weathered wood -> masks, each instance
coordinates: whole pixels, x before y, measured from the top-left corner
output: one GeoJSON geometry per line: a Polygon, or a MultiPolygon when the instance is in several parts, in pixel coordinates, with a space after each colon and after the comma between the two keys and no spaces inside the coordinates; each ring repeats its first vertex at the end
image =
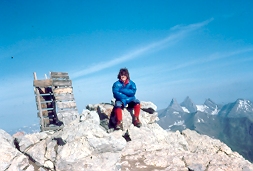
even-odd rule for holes
{"type": "Polygon", "coordinates": [[[43,118],[44,127],[45,127],[50,124],[50,119],[48,118],[43,118]]]}
{"type": "Polygon", "coordinates": [[[73,101],[74,99],[74,95],[72,94],[58,94],[60,95],[55,94],[55,100],[60,101],[73,101]]]}
{"type": "Polygon", "coordinates": [[[72,81],[70,80],[53,80],[53,86],[72,86],[72,81]]]}
{"type": "MultiPolygon", "coordinates": [[[[41,109],[53,108],[53,107],[52,103],[41,103],[41,109]]],[[[38,104],[40,103],[37,103],[37,109],[39,105],[38,104]]]]}
{"type": "Polygon", "coordinates": [[[69,76],[59,75],[53,75],[55,76],[51,76],[51,79],[55,80],[53,79],[65,80],[69,80],[69,76]]]}
{"type": "Polygon", "coordinates": [[[51,130],[55,130],[63,128],[63,125],[61,126],[54,125],[55,119],[64,117],[69,118],[67,117],[72,117],[72,115],[78,115],[78,113],[74,99],[73,91],[72,82],[69,78],[69,77],[68,73],[62,72],[51,72],[50,75],[50,79],[41,80],[37,80],[37,77],[35,72],[34,75],[34,83],[33,81],[35,96],[36,94],[36,103],[38,111],[38,117],[40,117],[41,129],[41,131],[51,130]],[[56,113],[57,110],[57,115],[56,113]]]}
{"type": "Polygon", "coordinates": [[[50,87],[36,87],[39,91],[40,94],[47,94],[52,93],[52,88],[50,87]]]}
{"type": "MultiPolygon", "coordinates": [[[[44,103],[48,101],[49,103],[49,101],[53,101],[53,94],[39,94],[39,97],[38,95],[40,102],[43,103],[44,103]]],[[[37,97],[37,96],[35,96],[36,102],[38,102],[37,97]]]]}
{"type": "Polygon", "coordinates": [[[64,72],[50,72],[51,78],[59,77],[62,76],[63,77],[68,76],[68,73],[64,72]]]}
{"type": "Polygon", "coordinates": [[[33,83],[34,87],[47,87],[52,86],[53,82],[52,79],[47,79],[43,80],[34,80],[33,83]]]}
{"type": "Polygon", "coordinates": [[[42,111],[50,111],[55,109],[53,108],[44,108],[46,109],[42,109],[42,111]]]}
{"type": "Polygon", "coordinates": [[[68,73],[62,72],[51,72],[50,75],[51,75],[51,79],[55,80],[56,78],[56,80],[58,79],[62,80],[60,79],[67,80],[69,79],[68,73]]]}
{"type": "Polygon", "coordinates": [[[76,108],[76,103],[73,101],[69,102],[56,102],[56,104],[57,108],[61,109],[72,108],[76,108]]]}
{"type": "Polygon", "coordinates": [[[44,127],[43,131],[54,130],[59,130],[63,128],[65,126],[61,125],[63,126],[54,126],[44,127]]]}
{"type": "MultiPolygon", "coordinates": [[[[49,111],[46,110],[44,111],[42,111],[42,116],[45,117],[51,116],[54,115],[54,111],[52,110],[47,110],[49,111]]],[[[39,115],[40,112],[38,112],[38,117],[40,117],[40,113],[39,115]]]]}
{"type": "Polygon", "coordinates": [[[53,89],[53,93],[56,95],[57,94],[69,93],[73,93],[73,88],[71,87],[61,87],[53,89]]]}
{"type": "MultiPolygon", "coordinates": [[[[46,103],[54,101],[53,100],[53,96],[48,96],[47,98],[43,98],[46,96],[39,96],[41,104],[42,103],[46,103]]],[[[36,103],[38,103],[37,98],[38,97],[35,97],[36,101],[36,103]]]]}
{"type": "MultiPolygon", "coordinates": [[[[42,110],[40,102],[40,98],[39,91],[38,89],[34,87],[34,91],[36,95],[38,103],[39,104],[38,107],[40,120],[41,130],[44,131],[44,123],[42,119],[40,118],[44,117],[42,115],[42,110]]],[[[33,73],[34,77],[34,81],[38,80],[37,79],[36,72],[33,73]]]]}

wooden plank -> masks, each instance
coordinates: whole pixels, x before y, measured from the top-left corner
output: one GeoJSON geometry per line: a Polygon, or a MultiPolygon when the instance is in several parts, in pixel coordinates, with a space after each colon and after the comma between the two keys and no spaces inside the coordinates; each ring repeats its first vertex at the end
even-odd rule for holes
{"type": "Polygon", "coordinates": [[[61,76],[56,75],[55,76],[51,76],[51,79],[56,80],[54,79],[65,80],[69,80],[69,76],[63,76],[59,75],[61,76]]]}
{"type": "MultiPolygon", "coordinates": [[[[53,107],[52,103],[41,103],[41,109],[53,108],[53,107]]],[[[38,108],[38,104],[37,102],[37,106],[38,108]]]]}
{"type": "MultiPolygon", "coordinates": [[[[51,95],[47,95],[49,96],[39,96],[39,99],[41,103],[43,103],[52,102],[53,100],[53,96],[51,95]]],[[[37,96],[35,96],[36,102],[38,102],[38,100],[37,96]]]]}
{"type": "MultiPolygon", "coordinates": [[[[45,117],[51,116],[55,114],[53,110],[48,110],[50,111],[44,110],[46,111],[42,111],[42,116],[45,117]]],[[[39,115],[39,111],[38,113],[38,117],[41,117],[39,115]]]]}
{"type": "Polygon", "coordinates": [[[73,93],[73,88],[71,87],[61,87],[53,89],[53,93],[56,95],[57,94],[72,93],[73,93]]]}
{"type": "Polygon", "coordinates": [[[55,109],[53,108],[46,108],[42,110],[42,112],[45,111],[50,111],[55,109]]]}
{"type": "Polygon", "coordinates": [[[53,86],[72,86],[72,81],[70,80],[53,80],[53,86]]]}
{"type": "Polygon", "coordinates": [[[62,76],[63,77],[68,76],[68,73],[64,72],[52,72],[50,73],[51,77],[57,77],[62,76]]]}
{"type": "Polygon", "coordinates": [[[65,126],[61,125],[63,126],[52,126],[44,127],[43,131],[54,130],[59,130],[63,128],[65,126]]]}
{"type": "Polygon", "coordinates": [[[50,124],[50,119],[48,118],[43,118],[44,127],[45,126],[46,126],[50,124]]]}
{"type": "Polygon", "coordinates": [[[72,108],[76,108],[76,103],[73,101],[69,102],[56,102],[56,104],[57,108],[61,109],[72,108]]]}
{"type": "Polygon", "coordinates": [[[40,94],[47,94],[52,93],[52,88],[50,87],[36,87],[38,90],[40,94]]]}
{"type": "Polygon", "coordinates": [[[36,87],[47,87],[52,86],[52,82],[53,83],[52,79],[47,79],[43,80],[34,80],[33,82],[33,86],[36,87]]]}
{"type": "Polygon", "coordinates": [[[55,100],[60,101],[73,101],[74,99],[74,95],[72,94],[57,94],[59,95],[55,94],[55,100]]]}

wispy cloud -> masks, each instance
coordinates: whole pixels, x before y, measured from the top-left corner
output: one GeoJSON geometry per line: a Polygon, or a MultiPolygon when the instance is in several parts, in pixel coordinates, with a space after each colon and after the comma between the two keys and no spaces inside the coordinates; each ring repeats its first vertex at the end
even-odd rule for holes
{"type": "MultiPolygon", "coordinates": [[[[169,67],[171,68],[167,71],[172,71],[188,67],[190,66],[202,64],[217,60],[231,57],[237,55],[242,54],[244,53],[253,51],[253,48],[244,48],[246,49],[241,49],[233,51],[227,52],[219,52],[211,54],[206,57],[198,58],[195,60],[189,61],[188,63],[184,63],[176,66],[174,67],[169,67]]],[[[238,60],[242,60],[244,59],[240,59],[238,60]]]]}
{"type": "Polygon", "coordinates": [[[170,29],[171,34],[165,38],[161,40],[151,43],[145,46],[138,49],[136,49],[116,58],[113,59],[109,61],[103,62],[100,63],[89,67],[83,70],[77,71],[72,74],[72,78],[77,78],[86,75],[94,73],[105,69],[116,65],[135,58],[140,57],[140,56],[153,50],[156,50],[169,44],[175,43],[176,42],[180,40],[190,32],[199,29],[204,26],[206,25],[214,19],[210,19],[203,22],[192,24],[186,26],[182,26],[178,25],[170,29]]]}

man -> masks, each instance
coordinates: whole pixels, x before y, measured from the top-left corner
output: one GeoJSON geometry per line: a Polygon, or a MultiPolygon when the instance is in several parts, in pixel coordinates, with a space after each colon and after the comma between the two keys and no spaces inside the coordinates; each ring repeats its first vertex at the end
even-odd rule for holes
{"type": "Polygon", "coordinates": [[[134,111],[134,125],[137,127],[141,127],[142,124],[141,123],[139,119],[140,109],[140,102],[139,100],[135,98],[136,88],[136,87],[135,83],[131,80],[130,81],[130,76],[127,68],[121,68],[119,72],[117,78],[119,79],[113,85],[112,89],[113,95],[116,100],[114,108],[115,116],[116,114],[117,122],[115,128],[117,130],[121,129],[122,127],[122,109],[128,105],[128,107],[133,107],[134,111]]]}

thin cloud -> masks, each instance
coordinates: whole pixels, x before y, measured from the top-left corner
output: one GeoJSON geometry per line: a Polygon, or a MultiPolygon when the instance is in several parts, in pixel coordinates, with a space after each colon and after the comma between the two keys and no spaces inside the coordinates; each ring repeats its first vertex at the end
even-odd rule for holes
{"type": "Polygon", "coordinates": [[[226,58],[233,57],[231,56],[242,54],[248,52],[253,51],[253,48],[245,48],[247,49],[242,49],[234,51],[222,53],[215,53],[210,55],[206,58],[199,59],[199,58],[196,60],[191,61],[187,63],[181,64],[169,69],[168,71],[172,71],[184,68],[191,66],[205,63],[221,59],[226,58]]]}
{"type": "Polygon", "coordinates": [[[150,50],[155,50],[160,48],[170,43],[174,43],[181,39],[188,33],[201,28],[202,27],[206,25],[214,19],[212,19],[199,23],[192,24],[185,26],[181,26],[177,25],[170,30],[176,31],[167,37],[159,41],[148,44],[148,45],[130,52],[107,62],[103,62],[89,67],[86,69],[75,72],[72,74],[72,78],[77,78],[86,75],[94,73],[105,69],[116,65],[132,59],[135,58],[139,57],[145,53],[152,51],[150,50]]]}

